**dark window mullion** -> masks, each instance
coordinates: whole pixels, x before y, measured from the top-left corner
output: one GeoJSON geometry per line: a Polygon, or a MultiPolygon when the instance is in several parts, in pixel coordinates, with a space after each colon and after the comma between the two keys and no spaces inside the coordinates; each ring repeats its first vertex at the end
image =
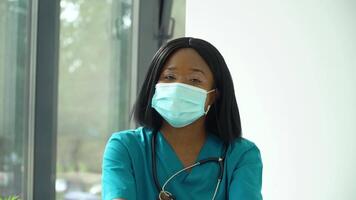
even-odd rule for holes
{"type": "Polygon", "coordinates": [[[58,60],[59,38],[59,24],[60,0],[38,0],[37,42],[36,67],[36,84],[35,107],[34,156],[34,172],[33,179],[34,183],[33,190],[33,200],[42,199],[55,199],[56,152],[57,110],[57,96],[58,74],[58,60]]]}

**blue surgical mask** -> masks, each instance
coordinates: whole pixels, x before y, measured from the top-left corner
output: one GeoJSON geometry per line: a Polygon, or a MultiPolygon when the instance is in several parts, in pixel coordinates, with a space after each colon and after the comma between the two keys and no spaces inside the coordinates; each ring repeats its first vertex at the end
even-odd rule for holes
{"type": "Polygon", "coordinates": [[[209,111],[210,104],[205,112],[205,105],[207,94],[215,90],[215,89],[209,91],[193,86],[181,83],[157,83],[155,89],[155,93],[153,97],[151,106],[172,126],[178,128],[186,126],[192,123],[198,119],[209,111]]]}

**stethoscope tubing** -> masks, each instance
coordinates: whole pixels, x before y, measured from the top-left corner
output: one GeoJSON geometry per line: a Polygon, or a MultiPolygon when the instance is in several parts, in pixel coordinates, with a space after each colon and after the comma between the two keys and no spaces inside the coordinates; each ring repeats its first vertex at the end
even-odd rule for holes
{"type": "MultiPolygon", "coordinates": [[[[156,140],[157,130],[153,131],[153,135],[151,141],[151,147],[152,167],[152,172],[155,185],[159,193],[164,190],[164,188],[168,182],[181,172],[199,165],[203,165],[210,162],[218,162],[219,166],[219,171],[218,182],[217,187],[218,187],[223,177],[224,169],[224,165],[227,149],[227,145],[224,145],[224,150],[223,157],[218,157],[220,158],[214,157],[210,157],[200,160],[193,164],[177,172],[166,181],[163,187],[161,187],[159,183],[157,174],[156,151],[156,144],[155,146],[156,140]]],[[[213,200],[215,196],[218,188],[216,188],[214,192],[214,195],[213,200]]]]}

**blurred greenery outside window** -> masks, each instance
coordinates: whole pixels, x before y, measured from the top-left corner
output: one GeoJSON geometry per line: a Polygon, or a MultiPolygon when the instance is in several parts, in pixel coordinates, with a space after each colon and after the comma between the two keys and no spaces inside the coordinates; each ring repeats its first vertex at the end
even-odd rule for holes
{"type": "Polygon", "coordinates": [[[95,199],[100,197],[100,189],[101,159],[105,144],[111,133],[123,128],[128,128],[129,122],[130,89],[132,40],[132,0],[123,1],[113,0],[98,1],[94,0],[61,0],[60,29],[59,91],[58,100],[57,165],[57,176],[56,185],[57,199],[66,199],[83,197],[95,199]]]}
{"type": "MultiPolygon", "coordinates": [[[[132,46],[133,0],[107,0],[103,1],[89,0],[61,0],[60,31],[59,93],[58,98],[58,129],[56,198],[63,199],[74,197],[95,198],[100,199],[101,191],[101,161],[105,144],[113,132],[129,128],[129,114],[131,110],[130,103],[130,83],[137,80],[131,80],[132,56],[132,46]]],[[[173,1],[172,10],[172,17],[176,19],[176,24],[173,35],[179,37],[184,35],[185,17],[185,1],[173,1]]]]}
{"type": "MultiPolygon", "coordinates": [[[[101,187],[101,160],[105,144],[112,133],[121,130],[129,128],[129,117],[131,98],[130,83],[137,80],[131,80],[132,40],[133,6],[134,0],[60,0],[60,49],[58,94],[57,151],[56,199],[68,199],[72,197],[94,199],[100,199],[101,187]]],[[[30,0],[2,0],[0,4],[0,196],[17,195],[25,197],[28,165],[28,134],[27,125],[29,65],[29,24],[30,0]]],[[[172,38],[184,36],[185,16],[185,0],[175,0],[172,6],[172,16],[175,20],[175,27],[172,38]]]]}

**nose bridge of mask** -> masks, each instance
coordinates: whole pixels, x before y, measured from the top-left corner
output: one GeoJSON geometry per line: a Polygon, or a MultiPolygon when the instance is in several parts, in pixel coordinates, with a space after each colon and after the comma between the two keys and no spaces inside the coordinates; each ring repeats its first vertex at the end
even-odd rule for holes
{"type": "Polygon", "coordinates": [[[215,91],[217,89],[214,89],[207,91],[204,89],[198,87],[183,83],[175,82],[173,83],[157,83],[155,87],[157,88],[158,86],[158,88],[163,87],[173,87],[171,86],[178,87],[184,87],[182,88],[190,89],[201,92],[202,93],[208,94],[215,91]]]}
{"type": "Polygon", "coordinates": [[[181,83],[159,83],[157,84],[156,85],[156,93],[158,89],[159,96],[160,94],[164,97],[168,96],[178,98],[187,98],[193,101],[197,100],[200,101],[203,97],[205,100],[207,94],[206,90],[193,86],[181,83]]]}

